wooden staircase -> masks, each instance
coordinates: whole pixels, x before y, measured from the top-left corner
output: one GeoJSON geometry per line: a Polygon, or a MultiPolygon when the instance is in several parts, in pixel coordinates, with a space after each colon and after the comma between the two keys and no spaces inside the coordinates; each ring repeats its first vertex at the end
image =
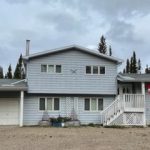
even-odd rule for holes
{"type": "Polygon", "coordinates": [[[104,125],[102,126],[119,125],[137,125],[141,126],[145,125],[145,119],[144,106],[144,102],[145,100],[144,95],[140,94],[123,94],[125,95],[120,95],[116,96],[115,101],[112,102],[106,109],[101,112],[101,123],[104,125]]]}

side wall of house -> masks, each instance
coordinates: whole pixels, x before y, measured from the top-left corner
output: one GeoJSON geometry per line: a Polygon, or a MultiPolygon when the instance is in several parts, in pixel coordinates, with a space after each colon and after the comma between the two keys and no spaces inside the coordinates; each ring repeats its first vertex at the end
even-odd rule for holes
{"type": "Polygon", "coordinates": [[[109,60],[95,56],[76,50],[72,50],[68,51],[54,54],[45,56],[31,60],[27,63],[27,69],[28,89],[28,93],[48,93],[57,94],[61,93],[68,94],[102,94],[115,95],[117,92],[117,84],[116,80],[117,72],[117,64],[109,60]],[[62,72],[61,74],[41,72],[41,64],[48,64],[55,65],[59,64],[62,65],[62,72]],[[92,75],[86,74],[86,66],[94,66],[92,65],[101,66],[105,66],[105,74],[97,74],[92,75]]]}
{"type": "Polygon", "coordinates": [[[146,109],[145,107],[146,115],[146,122],[149,126],[150,124],[150,93],[149,95],[147,91],[146,90],[145,101],[145,105],[146,109]]]}
{"type": "MultiPolygon", "coordinates": [[[[95,123],[101,123],[101,118],[100,111],[94,112],[90,112],[84,111],[84,97],[68,97],[62,96],[64,97],[60,97],[60,111],[56,112],[48,112],[50,118],[51,117],[58,117],[59,115],[64,116],[71,116],[71,108],[73,104],[73,101],[71,100],[75,99],[75,105],[77,106],[75,110],[76,112],[77,117],[81,122],[82,124],[95,123]]],[[[37,125],[40,120],[41,120],[43,115],[43,111],[39,111],[39,98],[42,97],[43,97],[43,95],[41,96],[25,96],[24,103],[24,125],[37,125]]],[[[104,109],[109,105],[111,104],[115,97],[113,96],[103,96],[103,105],[104,109]]],[[[47,97],[46,95],[45,97],[47,97]]]]}

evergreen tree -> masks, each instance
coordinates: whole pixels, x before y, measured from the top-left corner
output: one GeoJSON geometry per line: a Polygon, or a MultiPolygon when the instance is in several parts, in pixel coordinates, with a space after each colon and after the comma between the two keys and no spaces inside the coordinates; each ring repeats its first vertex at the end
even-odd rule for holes
{"type": "Polygon", "coordinates": [[[141,60],[139,58],[138,63],[138,71],[141,72],[141,60]]]}
{"type": "Polygon", "coordinates": [[[100,39],[100,42],[98,46],[98,51],[103,54],[107,54],[107,47],[105,39],[103,35],[102,35],[100,39]]]}
{"type": "Polygon", "coordinates": [[[133,73],[133,57],[131,57],[130,60],[130,73],[133,73]]]}
{"type": "Polygon", "coordinates": [[[133,54],[133,58],[132,71],[131,73],[137,73],[138,72],[137,69],[138,71],[137,63],[136,54],[134,50],[133,54]]]}
{"type": "Polygon", "coordinates": [[[0,65],[0,78],[3,78],[4,77],[3,73],[3,69],[0,65]]]}
{"type": "Polygon", "coordinates": [[[150,66],[149,68],[147,64],[145,70],[146,75],[147,74],[150,74],[150,66]]]}
{"type": "Polygon", "coordinates": [[[126,64],[126,73],[130,73],[130,64],[129,59],[127,59],[126,64]]]}
{"type": "Polygon", "coordinates": [[[110,45],[109,48],[109,56],[112,56],[112,49],[110,45]]]}
{"type": "Polygon", "coordinates": [[[8,68],[7,77],[8,79],[12,79],[13,75],[12,77],[12,72],[11,63],[8,68]]]}
{"type": "Polygon", "coordinates": [[[125,68],[123,71],[124,75],[126,72],[125,68]]]}
{"type": "Polygon", "coordinates": [[[25,77],[24,65],[23,64],[22,54],[21,54],[16,66],[16,68],[14,74],[14,78],[17,79],[24,79],[25,77]]]}

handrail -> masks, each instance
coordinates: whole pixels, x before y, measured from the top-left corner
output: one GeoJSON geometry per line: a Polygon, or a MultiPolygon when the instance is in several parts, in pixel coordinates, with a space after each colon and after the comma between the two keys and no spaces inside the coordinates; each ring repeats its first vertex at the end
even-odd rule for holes
{"type": "Polygon", "coordinates": [[[106,108],[101,112],[101,122],[102,124],[106,123],[107,125],[108,120],[110,120],[117,114],[122,112],[126,110],[141,110],[139,109],[144,108],[144,95],[142,94],[122,94],[124,95],[120,95],[116,96],[115,101],[114,101],[106,108]]]}
{"type": "Polygon", "coordinates": [[[121,111],[122,108],[123,110],[123,100],[119,94],[115,99],[116,100],[112,102],[111,105],[109,105],[106,109],[101,112],[101,121],[103,125],[104,123],[105,122],[113,116],[119,111],[121,111]]]}

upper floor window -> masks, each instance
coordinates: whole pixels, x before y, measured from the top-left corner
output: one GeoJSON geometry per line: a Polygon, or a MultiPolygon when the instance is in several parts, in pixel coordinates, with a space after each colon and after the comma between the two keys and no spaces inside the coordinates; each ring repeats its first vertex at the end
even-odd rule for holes
{"type": "Polygon", "coordinates": [[[103,99],[101,98],[85,98],[84,101],[84,110],[87,111],[99,111],[103,110],[103,99]]]}
{"type": "Polygon", "coordinates": [[[45,65],[41,65],[41,72],[47,72],[47,65],[43,64],[45,65]]]}
{"type": "Polygon", "coordinates": [[[91,66],[86,66],[86,74],[91,74],[91,66]]]}
{"type": "Polygon", "coordinates": [[[105,74],[105,67],[101,66],[100,67],[100,74],[105,74]]]}
{"type": "Polygon", "coordinates": [[[56,98],[49,97],[47,98],[40,98],[39,101],[39,110],[43,111],[47,110],[45,111],[59,111],[60,109],[60,102],[59,98],[54,97],[56,98]]]}
{"type": "Polygon", "coordinates": [[[86,74],[105,74],[105,67],[103,66],[86,66],[86,74]]]}
{"type": "Polygon", "coordinates": [[[56,73],[61,73],[61,65],[56,65],[56,73]]]}
{"type": "Polygon", "coordinates": [[[41,72],[55,73],[61,73],[62,71],[62,66],[60,65],[46,64],[42,64],[41,67],[41,72]]]}

